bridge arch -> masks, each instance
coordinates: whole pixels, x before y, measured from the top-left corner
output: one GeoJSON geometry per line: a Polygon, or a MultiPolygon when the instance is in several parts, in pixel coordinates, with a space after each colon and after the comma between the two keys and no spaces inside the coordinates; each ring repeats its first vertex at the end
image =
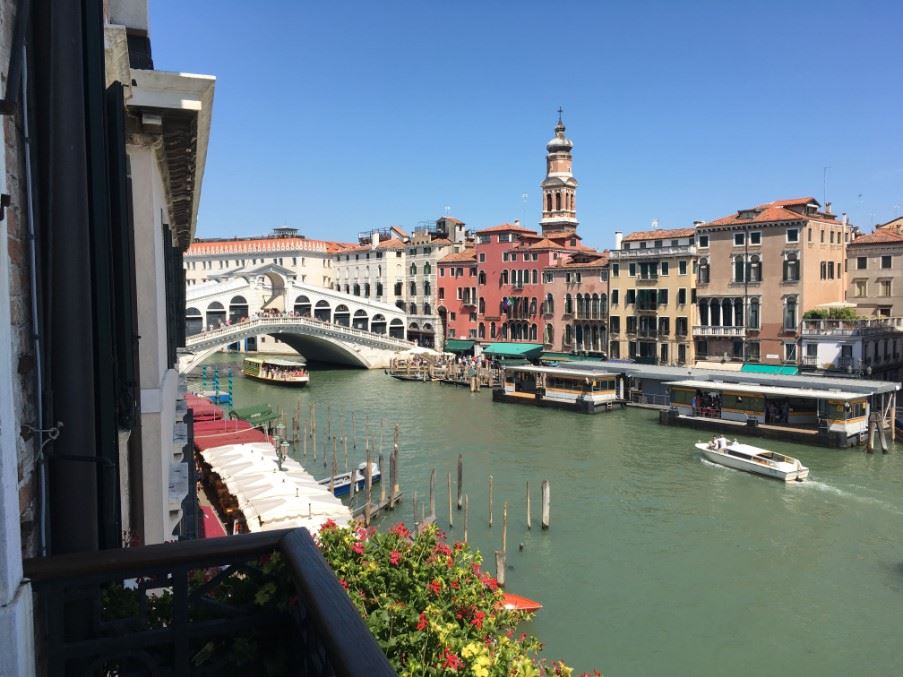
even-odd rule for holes
{"type": "Polygon", "coordinates": [[[372,317],[370,331],[377,334],[385,334],[387,329],[387,325],[386,320],[384,315],[380,314],[377,314],[372,317]]]}
{"type": "Polygon", "coordinates": [[[186,309],[185,322],[186,336],[190,336],[202,332],[204,328],[204,318],[200,310],[195,307],[190,307],[186,309]]]}
{"type": "Polygon", "coordinates": [[[352,325],[354,328],[366,331],[368,330],[369,318],[365,310],[360,309],[355,311],[353,316],[352,325]]]}
{"type": "Polygon", "coordinates": [[[226,311],[222,303],[215,301],[208,305],[206,312],[205,325],[207,328],[216,327],[221,323],[225,323],[226,319],[226,311]]]}
{"type": "Polygon", "coordinates": [[[322,320],[327,322],[332,321],[332,314],[331,307],[328,301],[322,300],[316,302],[314,311],[314,315],[316,319],[322,320]]]}
{"type": "Polygon", "coordinates": [[[234,323],[240,321],[245,318],[249,317],[248,303],[245,297],[240,295],[236,295],[230,300],[229,307],[229,313],[228,315],[230,323],[234,323]]]}
{"type": "Polygon", "coordinates": [[[348,306],[344,304],[339,304],[333,312],[333,323],[346,327],[350,326],[350,312],[348,306]]]}
{"type": "Polygon", "coordinates": [[[305,295],[298,295],[294,302],[294,312],[300,316],[309,317],[311,314],[311,310],[312,306],[309,297],[305,295]]]}
{"type": "Polygon", "coordinates": [[[403,320],[396,318],[391,321],[389,327],[389,335],[396,338],[405,338],[405,330],[403,320]]]}

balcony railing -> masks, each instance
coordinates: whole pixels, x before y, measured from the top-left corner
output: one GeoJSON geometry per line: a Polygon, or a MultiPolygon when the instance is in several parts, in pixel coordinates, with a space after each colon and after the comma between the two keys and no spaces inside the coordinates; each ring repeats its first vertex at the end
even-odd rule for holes
{"type": "Polygon", "coordinates": [[[392,668],[306,529],[293,529],[89,553],[70,554],[25,561],[25,574],[32,582],[37,609],[35,630],[46,661],[46,675],[74,674],[256,674],[264,662],[272,663],[277,657],[283,672],[308,675],[395,675],[392,668]],[[281,558],[289,577],[276,575],[269,561],[277,553],[281,558]]]}
{"type": "Polygon", "coordinates": [[[844,336],[860,334],[875,334],[897,332],[903,332],[903,317],[889,317],[885,318],[875,318],[856,320],[808,319],[802,320],[802,335],[839,336],[844,336]]]}
{"type": "Polygon", "coordinates": [[[828,360],[820,359],[816,356],[811,356],[805,355],[801,357],[801,366],[812,368],[835,370],[855,369],[857,367],[855,358],[850,357],[836,357],[832,360],[828,360]]]}
{"type": "Polygon", "coordinates": [[[746,328],[741,326],[724,326],[696,325],[692,329],[694,336],[717,337],[717,336],[730,337],[744,337],[746,334],[746,328]]]}
{"type": "Polygon", "coordinates": [[[653,256],[658,257],[680,255],[690,255],[695,254],[696,250],[695,245],[680,245],[676,246],[665,246],[656,248],[638,249],[619,249],[611,251],[609,255],[610,259],[616,260],[623,259],[633,259],[653,256]]]}

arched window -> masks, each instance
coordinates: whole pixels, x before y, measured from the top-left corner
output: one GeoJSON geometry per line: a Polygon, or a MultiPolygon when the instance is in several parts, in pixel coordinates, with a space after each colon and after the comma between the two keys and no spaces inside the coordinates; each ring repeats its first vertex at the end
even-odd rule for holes
{"type": "Polygon", "coordinates": [[[329,302],[322,300],[316,303],[314,310],[314,314],[315,318],[324,321],[331,321],[331,308],[329,302]]]}
{"type": "Polygon", "coordinates": [[[386,322],[385,317],[381,314],[377,314],[372,318],[370,331],[380,334],[386,334],[386,322]]]}
{"type": "Polygon", "coordinates": [[[546,198],[546,211],[551,212],[552,210],[552,197],[551,193],[547,193],[546,198]]]}
{"type": "Polygon", "coordinates": [[[398,338],[405,338],[405,331],[403,321],[397,318],[396,318],[391,321],[389,329],[389,335],[398,338]]]}
{"type": "Polygon", "coordinates": [[[333,323],[340,325],[348,327],[350,324],[350,312],[348,307],[343,304],[339,304],[336,308],[333,314],[333,323]]]}
{"type": "Polygon", "coordinates": [[[537,311],[537,301],[536,297],[532,297],[530,302],[529,311],[529,315],[534,316],[532,315],[536,315],[537,311]]]}
{"type": "Polygon", "coordinates": [[[554,298],[552,294],[547,292],[544,305],[544,314],[554,314],[554,298]]]}
{"type": "Polygon", "coordinates": [[[186,310],[186,335],[189,336],[199,333],[203,331],[204,325],[203,316],[198,308],[190,307],[186,310]]]}
{"type": "Polygon", "coordinates": [[[352,321],[352,326],[357,329],[367,331],[368,329],[368,322],[369,318],[365,310],[357,310],[354,314],[352,321]]]}
{"type": "Polygon", "coordinates": [[[478,312],[481,314],[485,314],[485,299],[481,296],[478,301],[478,312]]]}
{"type": "Polygon", "coordinates": [[[431,274],[431,266],[429,262],[425,262],[423,269],[423,274],[426,275],[431,274]]]}
{"type": "Polygon", "coordinates": [[[401,296],[403,293],[403,283],[399,281],[394,284],[394,295],[397,296],[401,296]]]}
{"type": "Polygon", "coordinates": [[[410,295],[412,296],[416,296],[417,294],[417,287],[416,282],[412,281],[411,281],[409,286],[410,290],[410,295]]]}
{"type": "Polygon", "coordinates": [[[565,297],[565,306],[564,310],[565,314],[572,315],[573,313],[573,298],[569,292],[565,297]]]}
{"type": "Polygon", "coordinates": [[[538,271],[534,268],[531,272],[531,283],[533,284],[537,284],[538,282],[538,271]]]}
{"type": "Polygon", "coordinates": [[[411,302],[409,305],[409,314],[414,315],[417,313],[417,308],[415,303],[411,302]]]}
{"type": "Polygon", "coordinates": [[[495,338],[496,336],[496,324],[494,321],[490,323],[490,338],[495,338]]]}
{"type": "Polygon", "coordinates": [[[360,286],[359,284],[355,283],[352,288],[352,292],[354,296],[360,296],[360,290],[361,292],[360,286]]]}
{"type": "Polygon", "coordinates": [[[503,286],[508,284],[508,271],[504,269],[501,273],[500,278],[500,282],[503,286]]]}
{"type": "Polygon", "coordinates": [[[710,278],[710,272],[708,259],[707,257],[703,257],[699,259],[698,267],[698,271],[697,278],[699,283],[708,283],[710,278]]]}
{"type": "Polygon", "coordinates": [[[568,346],[572,344],[572,333],[573,331],[571,325],[567,324],[569,325],[565,325],[564,336],[564,345],[568,346]]]}
{"type": "Polygon", "coordinates": [[[556,207],[556,211],[560,211],[561,209],[561,193],[560,191],[555,193],[556,199],[555,198],[556,207]]]}
{"type": "Polygon", "coordinates": [[[485,325],[481,322],[478,327],[478,337],[481,338],[485,338],[485,325]]]}
{"type": "Polygon", "coordinates": [[[369,298],[371,294],[371,286],[368,282],[364,284],[363,292],[365,297],[369,298]]]}
{"type": "Polygon", "coordinates": [[[423,314],[426,315],[432,315],[431,306],[429,303],[425,303],[423,307],[423,314]]]}
{"type": "Polygon", "coordinates": [[[783,327],[785,331],[792,331],[796,329],[797,321],[797,300],[796,296],[789,296],[785,298],[784,309],[784,318],[783,327]]]}
{"type": "Polygon", "coordinates": [[[576,316],[579,318],[585,317],[584,299],[582,294],[578,293],[576,296],[576,316]]]}
{"type": "Polygon", "coordinates": [[[429,281],[425,281],[424,284],[424,295],[429,296],[431,295],[431,284],[429,281]]]}
{"type": "Polygon", "coordinates": [[[486,274],[484,271],[480,271],[478,277],[478,284],[481,285],[485,285],[486,283],[486,274]]]}
{"type": "Polygon", "coordinates": [[[759,299],[755,297],[749,300],[748,327],[751,329],[758,329],[760,320],[759,303],[759,299]]]}
{"type": "Polygon", "coordinates": [[[544,344],[548,345],[552,345],[554,340],[554,329],[552,324],[546,324],[544,334],[544,344]]]}
{"type": "Polygon", "coordinates": [[[311,304],[310,299],[306,296],[303,295],[296,297],[294,304],[294,312],[298,315],[308,317],[311,315],[311,304]]]}
{"type": "Polygon", "coordinates": [[[750,282],[762,282],[762,267],[760,255],[755,254],[750,257],[748,269],[749,272],[748,277],[750,282]]]}
{"type": "Polygon", "coordinates": [[[537,325],[534,323],[530,325],[529,335],[529,339],[534,341],[537,340],[537,325]]]}
{"type": "Polygon", "coordinates": [[[406,310],[405,309],[405,303],[404,301],[399,299],[395,303],[396,307],[397,307],[402,311],[406,310]]]}
{"type": "Polygon", "coordinates": [[[789,252],[785,254],[783,266],[783,281],[799,281],[799,264],[797,252],[789,252]]]}
{"type": "Polygon", "coordinates": [[[383,285],[381,282],[377,282],[376,287],[376,297],[380,299],[383,295],[383,285]]]}
{"type": "Polygon", "coordinates": [[[412,275],[416,275],[417,273],[417,267],[416,263],[412,262],[410,268],[410,274],[412,275]]]}
{"type": "Polygon", "coordinates": [[[229,323],[237,323],[248,317],[248,303],[244,296],[235,296],[230,300],[229,307],[229,323]]]}

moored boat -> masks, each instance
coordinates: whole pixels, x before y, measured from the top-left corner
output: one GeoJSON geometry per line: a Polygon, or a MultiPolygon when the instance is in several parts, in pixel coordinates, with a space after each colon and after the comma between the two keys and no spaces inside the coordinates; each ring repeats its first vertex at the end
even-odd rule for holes
{"type": "Polygon", "coordinates": [[[268,383],[301,387],[305,386],[309,383],[310,377],[304,361],[291,361],[274,358],[267,358],[253,357],[244,359],[242,370],[243,375],[253,379],[268,383]]]}
{"type": "Polygon", "coordinates": [[[517,595],[507,592],[503,592],[503,598],[499,604],[499,608],[509,610],[534,612],[542,608],[542,604],[536,601],[517,595]]]}
{"type": "MultiPolygon", "coordinates": [[[[329,486],[331,479],[333,486],[333,494],[336,496],[342,496],[347,495],[351,492],[352,482],[355,487],[355,491],[360,491],[366,486],[366,470],[367,464],[363,461],[355,470],[338,474],[331,478],[326,478],[318,481],[319,484],[325,487],[329,486]]],[[[376,462],[371,462],[371,483],[375,484],[380,481],[381,475],[379,466],[376,462]]]]}
{"type": "Polygon", "coordinates": [[[716,436],[709,442],[698,442],[694,446],[699,449],[707,460],[724,466],[786,481],[802,481],[808,477],[809,469],[801,464],[798,459],[775,452],[735,441],[731,442],[725,436],[716,436]]]}

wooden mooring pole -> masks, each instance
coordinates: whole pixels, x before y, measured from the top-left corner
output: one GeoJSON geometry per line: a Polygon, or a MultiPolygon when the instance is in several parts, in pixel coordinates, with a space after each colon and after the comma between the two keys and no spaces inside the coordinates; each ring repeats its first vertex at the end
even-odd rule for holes
{"type": "Polygon", "coordinates": [[[541,488],[542,490],[542,507],[541,526],[544,530],[549,528],[550,524],[550,486],[548,480],[543,480],[541,488]]]}
{"type": "Polygon", "coordinates": [[[526,523],[528,530],[532,529],[531,500],[529,481],[526,481],[526,523]]]}
{"type": "Polygon", "coordinates": [[[465,495],[463,498],[464,520],[463,537],[463,542],[466,543],[468,542],[468,515],[469,511],[468,502],[468,497],[465,495]]]}
{"type": "Polygon", "coordinates": [[[449,526],[450,529],[454,527],[453,512],[452,483],[452,475],[450,471],[447,473],[448,489],[448,504],[449,526]]]}
{"type": "Polygon", "coordinates": [[[391,463],[391,483],[390,508],[394,509],[398,499],[399,490],[398,477],[399,451],[399,426],[396,424],[394,432],[394,439],[391,463]]]}
{"type": "Polygon", "coordinates": [[[463,455],[459,453],[457,467],[457,504],[458,510],[462,509],[464,499],[463,486],[463,455]]]}
{"type": "MultiPolygon", "coordinates": [[[[329,486],[329,492],[332,493],[334,492],[334,478],[337,473],[337,451],[336,446],[337,442],[336,438],[333,438],[332,472],[330,477],[329,486]]],[[[325,457],[324,459],[324,465],[325,463],[325,457]]]]}
{"type": "Polygon", "coordinates": [[[368,440],[366,447],[366,469],[365,473],[366,483],[366,504],[364,513],[365,519],[365,525],[369,527],[371,519],[372,503],[372,481],[371,458],[371,453],[368,440]]]}
{"type": "Polygon", "coordinates": [[[435,520],[436,516],[435,491],[436,489],[436,471],[434,467],[431,471],[430,480],[429,507],[431,520],[435,520]]]}
{"type": "Polygon", "coordinates": [[[488,526],[491,528],[493,525],[493,476],[490,474],[488,478],[488,526]]]}
{"type": "Polygon", "coordinates": [[[384,459],[381,450],[378,456],[378,467],[379,467],[381,482],[380,480],[379,503],[380,508],[384,507],[385,503],[385,486],[386,482],[381,480],[385,477],[385,469],[383,463],[384,459]]]}

